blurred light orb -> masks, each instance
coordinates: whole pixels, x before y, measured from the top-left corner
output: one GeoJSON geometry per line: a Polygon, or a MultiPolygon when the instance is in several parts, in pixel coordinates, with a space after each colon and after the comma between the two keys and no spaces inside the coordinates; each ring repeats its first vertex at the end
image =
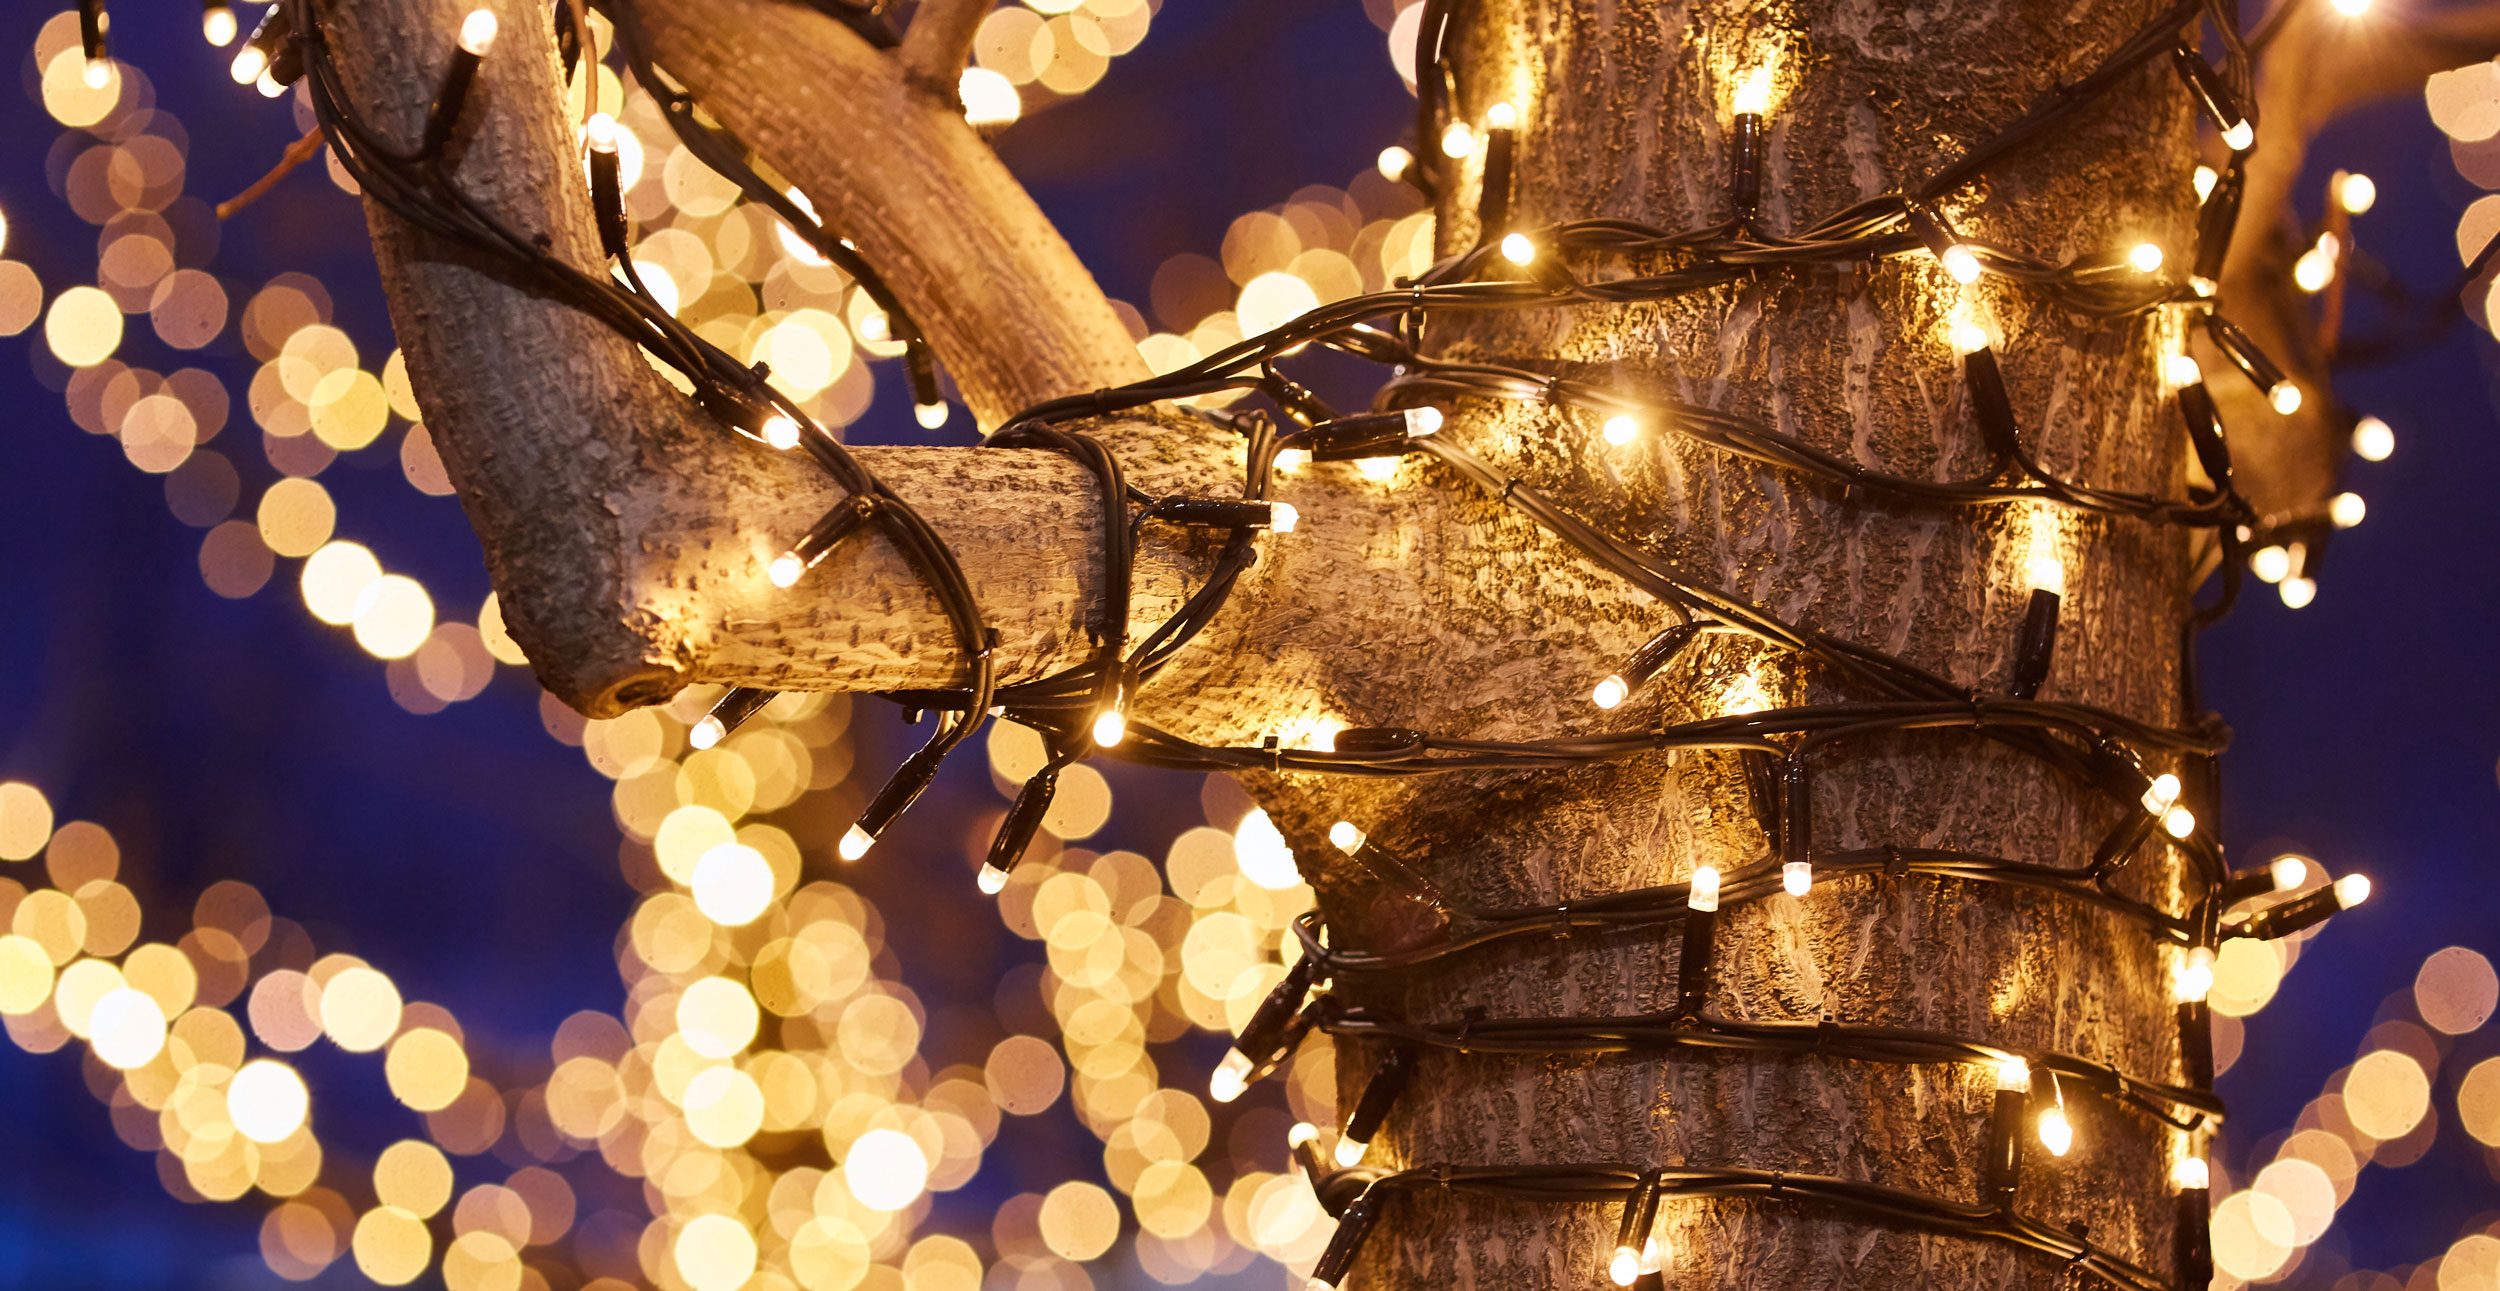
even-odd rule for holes
{"type": "Polygon", "coordinates": [[[283,1140],[305,1124],[309,1109],[309,1093],[303,1081],[293,1069],[272,1059],[259,1059],[243,1064],[230,1082],[226,1097],[228,1117],[242,1135],[258,1143],[273,1143],[283,1140]]]}
{"type": "Polygon", "coordinates": [[[168,1025],[162,1009],[152,997],[125,985],[108,992],[95,1003],[89,1019],[90,1042],[98,1059],[117,1069],[128,1070],[148,1064],[164,1047],[168,1025]]]}
{"type": "Polygon", "coordinates": [[[899,1211],[910,1204],[926,1190],[930,1164],[915,1139],[894,1129],[874,1129],[855,1139],[840,1168],[848,1187],[861,1204],[878,1211],[899,1211]]]}
{"type": "Polygon", "coordinates": [[[703,854],[696,864],[690,885],[697,907],[710,920],[725,927],[741,927],[753,922],[771,905],[776,881],[769,863],[756,849],[737,842],[714,846],[703,854]]]}
{"type": "Polygon", "coordinates": [[[1291,889],[1301,883],[1293,852],[1263,810],[1255,809],[1243,818],[1236,830],[1233,842],[1235,857],[1243,875],[1260,888],[1275,891],[1291,889]]]}

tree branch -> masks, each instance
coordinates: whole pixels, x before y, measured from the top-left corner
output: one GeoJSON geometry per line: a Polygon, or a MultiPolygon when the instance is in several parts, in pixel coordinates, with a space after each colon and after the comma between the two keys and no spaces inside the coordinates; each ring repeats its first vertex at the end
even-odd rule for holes
{"type": "Polygon", "coordinates": [[[956,105],[958,79],[969,59],[975,34],[992,5],[990,0],[922,0],[898,50],[908,80],[937,95],[941,103],[956,105]]]}

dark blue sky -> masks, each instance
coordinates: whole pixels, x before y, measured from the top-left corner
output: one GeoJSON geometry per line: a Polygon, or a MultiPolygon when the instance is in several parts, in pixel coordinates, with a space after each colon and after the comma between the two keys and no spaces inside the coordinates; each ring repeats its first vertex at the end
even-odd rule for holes
{"type": "MultiPolygon", "coordinates": [[[[201,584],[197,534],[166,513],[160,480],[131,469],[117,445],[77,430],[65,412],[38,330],[0,344],[0,775],[41,785],[64,815],[101,821],[123,842],[126,880],[178,900],[220,877],[244,876],[333,947],[386,964],[412,995],[450,1005],[485,1062],[529,1060],[564,1015],[619,1003],[609,949],[631,892],[617,878],[606,781],[540,731],[535,688],[506,671],[486,696],[417,718],[385,693],[381,669],[340,633],[312,621],[283,580],[249,601],[221,601],[201,584]]],[[[2487,869],[2500,838],[2500,710],[2488,678],[2500,637],[2500,549],[2489,482],[2500,477],[2489,362],[2492,344],[2463,326],[2403,362],[2343,374],[2339,393],[2395,424],[2393,460],[2353,465],[2347,486],[2365,494],[2370,518],[2340,535],[2315,605],[2295,613],[2258,588],[2234,618],[2207,637],[2202,678],[2239,735],[2227,761],[2227,839],[2236,850],[2279,841],[2379,881],[2368,905],[2312,942],[2283,995],[2249,1026],[2249,1053],[2223,1083],[2234,1106],[2233,1159],[2260,1135],[2284,1125],[2355,1048],[2388,994],[2408,987],[2425,954],[2451,943],[2500,954],[2487,869]]],[[[1241,211],[1281,201],[1305,183],[1344,183],[1412,121],[1381,41],[1353,0],[1167,4],[1144,45],[1086,98],[1009,131],[1000,148],[1114,295],[1139,303],[1166,256],[1212,252],[1241,211]]],[[[253,1211],[169,1199],[149,1163],[115,1138],[72,1059],[0,1048],[0,1287],[263,1287],[253,1211]]],[[[2473,192],[2417,101],[2364,114],[2322,140],[2315,164],[2369,170],[2379,206],[2358,225],[2365,247],[2415,283],[2439,283],[2453,272],[2452,226],[2473,192]]],[[[295,134],[284,109],[242,91],[198,39],[192,9],[123,6],[122,55],[144,67],[192,135],[190,192],[215,200],[242,188],[295,134]]],[[[256,284],[288,268],[326,281],[339,301],[339,320],[369,356],[388,349],[386,325],[355,204],[312,175],[301,176],[229,232],[210,267],[232,283],[256,284]]],[[[2486,1157],[2451,1126],[2420,1164],[2367,1172],[2329,1240],[2365,1268],[2421,1260],[2500,1200],[2486,1157]]],[[[383,451],[350,456],[324,474],[351,527],[344,533],[464,613],[486,590],[475,546],[455,505],[417,496],[383,451]]],[[[0,19],[21,92],[0,104],[0,210],[9,218],[7,256],[35,264],[49,291],[87,280],[95,239],[44,183],[46,155],[59,132],[34,99],[25,53],[49,6],[11,7],[0,19]]],[[[986,983],[1032,949],[984,924],[917,908],[906,876],[863,872],[862,886],[895,921],[897,944],[952,944],[987,927],[964,955],[905,954],[905,977],[927,999],[988,1000],[986,983]]],[[[1197,822],[1190,783],[1119,768],[1118,841],[1157,855],[1178,829],[1197,822]]],[[[253,364],[230,335],[192,359],[160,347],[142,324],[126,353],[160,369],[199,362],[240,386],[253,364]]],[[[381,1109],[375,1064],[310,1062],[316,1079],[381,1109]]],[[[900,724],[884,705],[861,705],[862,766],[891,759],[900,724]]],[[[976,1202],[1012,1191],[1017,1169],[994,1153],[956,1228],[985,1227],[976,1202]]],[[[966,804],[995,802],[974,758],[940,789],[966,804]]],[[[2438,1103],[2453,1109],[2450,1090],[2472,1059],[2500,1047],[2469,1036],[2448,1060],[2438,1103]]],[[[1072,1122],[1059,1137],[1071,1153],[1098,1151],[1072,1122]]],[[[221,448],[256,433],[240,407],[221,448]]],[[[889,426],[902,400],[888,397],[871,419],[889,426]]]]}

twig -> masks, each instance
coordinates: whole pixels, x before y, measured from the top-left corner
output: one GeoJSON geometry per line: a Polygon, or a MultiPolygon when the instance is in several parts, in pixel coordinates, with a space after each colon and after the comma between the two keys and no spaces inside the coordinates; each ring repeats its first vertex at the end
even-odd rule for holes
{"type": "Polygon", "coordinates": [[[316,127],[287,148],[276,166],[246,189],[234,197],[217,205],[216,214],[222,220],[230,218],[259,199],[294,170],[316,155],[324,141],[323,131],[316,127]]]}
{"type": "Polygon", "coordinates": [[[952,102],[957,94],[957,82],[970,56],[975,33],[990,8],[992,0],[922,0],[898,51],[908,79],[952,102]]]}

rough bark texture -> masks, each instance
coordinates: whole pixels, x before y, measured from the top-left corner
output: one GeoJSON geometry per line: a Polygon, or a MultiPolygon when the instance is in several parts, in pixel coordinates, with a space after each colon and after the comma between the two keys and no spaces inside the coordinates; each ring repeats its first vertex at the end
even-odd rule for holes
{"type": "MultiPolygon", "coordinates": [[[[1520,109],[1514,217],[1522,226],[1605,215],[1689,228],[1722,215],[1727,106],[1739,73],[1777,62],[1764,217],[1781,230],[1915,179],[2081,71],[2153,11],[2139,0],[2060,5],[2015,0],[1915,13],[1851,3],[1707,6],[1490,0],[1465,7],[1456,51],[1463,118],[1505,99],[1520,109]]],[[[2047,695],[2175,721],[2185,545],[2175,534],[2016,509],[1950,512],[1849,497],[1660,438],[1620,450],[1544,411],[1473,406],[1444,431],[1618,533],[1645,538],[1695,577],[1973,684],[2001,684],[2023,606],[2025,558],[2054,551],[2067,566],[2066,634],[2047,695]]],[[[1643,385],[1752,415],[1894,472],[1965,472],[1983,456],[1944,340],[1957,298],[1997,337],[2024,430],[2055,470],[2125,489],[2178,489],[2181,441],[2157,376],[2164,320],[2094,325],[1985,284],[1961,293],[1923,256],[1860,273],[1786,273],[1668,307],[1471,317],[1437,332],[1441,348],[1643,385]]],[[[1973,1201],[1979,1185],[1991,1080],[1973,1070],[1754,1057],[1546,1061],[1430,1053],[1372,1155],[1379,1165],[1616,1161],[1740,1166],[1832,1174],[1973,1201]]],[[[2081,1053],[2166,1081],[2180,1072],[2162,959],[2145,936],[2096,909],[1999,887],[1913,878],[1826,881],[1804,901],[1778,896],[1725,917],[1717,1010],[1737,1017],[1905,1024],[2081,1053]]],[[[1468,901],[1519,905],[1659,883],[1765,854],[1730,758],[1660,758],[1567,777],[1481,777],[1376,789],[1297,779],[1264,787],[1308,865],[1330,820],[1350,817],[1468,901]]],[[[1844,697],[1816,676],[1744,647],[1695,652],[1641,704],[1601,715],[1587,689],[1660,622],[1655,612],[1483,508],[1463,509],[1426,614],[1442,642],[1408,670],[1409,692],[1356,717],[1496,737],[1714,715],[1745,678],[1782,704],[1844,697]]],[[[2190,118],[2158,67],[1952,206],[1963,228],[2060,257],[2149,238],[2184,249],[2193,208],[2190,118]]],[[[2067,785],[1963,735],[1862,744],[1817,771],[1817,846],[1936,845],[2072,865],[2110,822],[2067,785]]],[[[2054,1286],[2054,1261],[1779,1203],[1671,1203],[1670,1287],[2054,1286]]],[[[1416,1193],[1394,1202],[1362,1261],[1361,1286],[1602,1286],[1615,1208],[1550,1209],[1416,1193]]],[[[1672,1001],[1676,949],[1656,931],[1513,946],[1373,994],[1414,1018],[1635,1012],[1672,1001]]],[[[2158,1269],[2169,1265],[2171,1132],[2090,1100],[2076,1105],[2077,1147],[2052,1169],[2036,1148],[2020,1208],[2158,1269]]],[[[1322,908],[1343,941],[1391,935],[1375,889],[1323,873],[1322,908]]],[[[1441,211],[1444,251],[1474,236],[1472,166],[1441,211]]],[[[1350,1044],[1338,1063],[1349,1102],[1379,1052],[1350,1044]]],[[[2172,868],[2156,859],[2129,876],[2139,891],[2175,897],[2172,868]]]]}

